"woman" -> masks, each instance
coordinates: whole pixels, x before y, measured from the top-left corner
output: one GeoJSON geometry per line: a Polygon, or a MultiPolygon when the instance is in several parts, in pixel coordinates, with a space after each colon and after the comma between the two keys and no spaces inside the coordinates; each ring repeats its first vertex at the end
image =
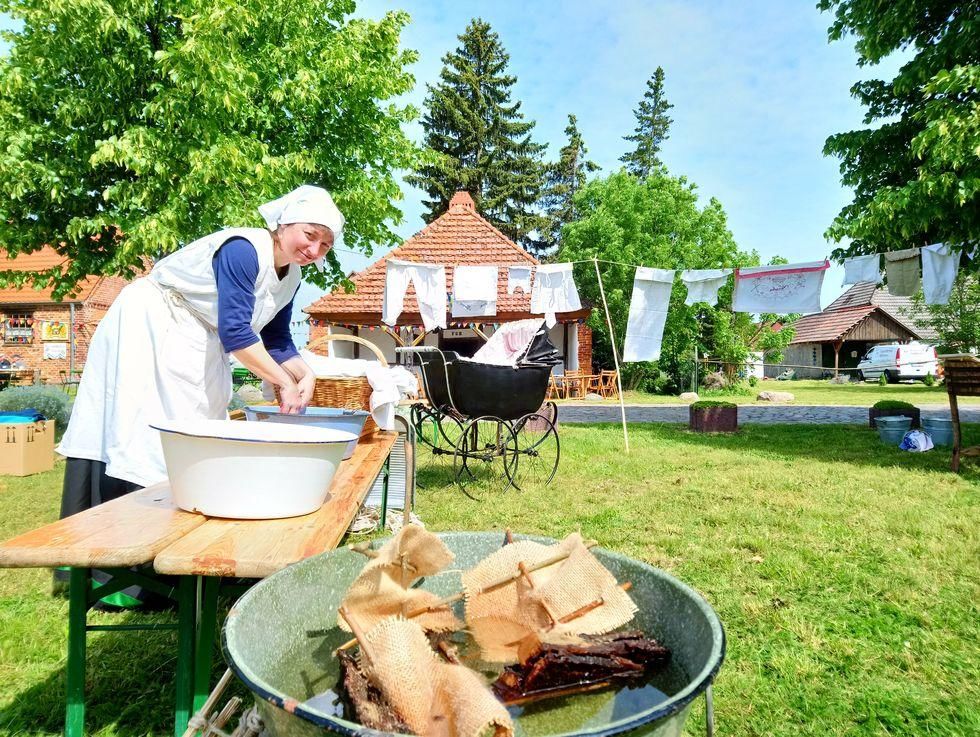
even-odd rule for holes
{"type": "Polygon", "coordinates": [[[279,387],[283,412],[300,413],[311,400],[315,377],[292,343],[288,329],[293,299],[301,281],[301,267],[314,262],[322,268],[322,259],[341,236],[345,219],[323,188],[305,185],[259,209],[269,228],[226,229],[199,239],[158,262],[148,276],[127,286],[108,310],[93,337],[69,425],[57,452],[67,457],[61,513],[63,518],[139,488],[167,480],[159,433],[149,425],[163,419],[226,419],[232,388],[228,353],[261,378],[279,387]]]}

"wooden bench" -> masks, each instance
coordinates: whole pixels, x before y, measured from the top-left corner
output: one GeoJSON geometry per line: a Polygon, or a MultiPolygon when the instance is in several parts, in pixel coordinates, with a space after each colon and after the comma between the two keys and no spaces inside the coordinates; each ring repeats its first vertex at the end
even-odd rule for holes
{"type": "Polygon", "coordinates": [[[957,397],[966,396],[980,396],[980,359],[970,353],[939,356],[943,363],[945,382],[950,405],[953,434],[953,445],[951,467],[953,472],[958,472],[961,457],[980,456],[980,446],[963,448],[957,397]]]}

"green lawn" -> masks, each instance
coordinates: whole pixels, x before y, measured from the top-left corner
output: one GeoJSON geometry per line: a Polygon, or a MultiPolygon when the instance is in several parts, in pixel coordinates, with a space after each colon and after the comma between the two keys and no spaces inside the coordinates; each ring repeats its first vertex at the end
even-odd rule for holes
{"type": "MultiPolygon", "coordinates": [[[[795,381],[765,381],[741,394],[701,390],[700,398],[720,398],[740,404],[754,404],[758,393],[762,391],[788,391],[795,395],[794,405],[843,405],[870,406],[882,399],[907,401],[918,406],[927,404],[948,405],[948,399],[945,387],[941,386],[928,387],[920,382],[881,386],[872,382],[835,385],[823,380],[799,380],[795,381]]],[[[632,404],[687,404],[677,396],[649,394],[644,392],[626,391],[623,396],[626,402],[632,404]]],[[[980,397],[966,397],[958,399],[961,404],[980,404],[980,397]]],[[[618,404],[618,400],[606,399],[595,403],[618,404]]],[[[563,402],[579,403],[583,400],[573,400],[563,400],[563,402]]]]}
{"type": "MultiPolygon", "coordinates": [[[[874,432],[862,427],[750,426],[733,436],[697,436],[675,425],[633,425],[631,455],[624,455],[619,429],[613,426],[562,426],[562,467],[552,487],[519,493],[502,491],[475,503],[448,484],[420,490],[417,511],[432,529],[504,529],[559,536],[575,529],[609,547],[665,568],[700,590],[717,610],[728,632],[728,655],[714,689],[718,734],[746,736],[980,735],[980,647],[978,635],[980,592],[980,464],[967,462],[961,475],[948,472],[948,450],[915,455],[880,445],[874,432]]],[[[0,730],[5,734],[55,735],[61,728],[66,603],[47,596],[48,577],[39,571],[0,571],[0,730]]],[[[173,635],[107,634],[93,636],[89,677],[91,735],[168,735],[168,708],[172,699],[173,635]]],[[[25,480],[0,479],[0,539],[55,518],[60,476],[55,472],[25,480]]],[[[705,734],[700,704],[688,725],[689,735],[705,734]]],[[[971,426],[966,440],[980,443],[980,426],[971,426]]]]}

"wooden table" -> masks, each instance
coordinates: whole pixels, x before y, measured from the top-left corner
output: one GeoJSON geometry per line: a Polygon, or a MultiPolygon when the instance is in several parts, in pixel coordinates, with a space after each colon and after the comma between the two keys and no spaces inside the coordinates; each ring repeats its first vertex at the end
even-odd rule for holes
{"type": "MultiPolygon", "coordinates": [[[[386,491],[389,456],[399,435],[395,432],[380,432],[360,440],[352,458],[342,463],[332,483],[326,503],[314,514],[279,520],[235,520],[211,518],[177,509],[167,483],[141,490],[19,536],[0,545],[0,567],[69,567],[69,617],[65,736],[80,737],[84,731],[84,696],[86,632],[101,630],[176,629],[178,636],[175,718],[175,735],[182,735],[194,710],[201,707],[210,689],[210,669],[217,628],[217,603],[222,578],[260,578],[305,558],[333,549],[339,543],[379,474],[383,473],[386,491]],[[87,612],[100,598],[137,584],[177,602],[177,623],[173,625],[87,625],[87,612]],[[108,571],[113,577],[109,583],[91,590],[91,568],[108,571]]],[[[415,473],[409,463],[405,473],[415,473]]]]}
{"type": "Polygon", "coordinates": [[[953,444],[951,466],[952,472],[958,472],[961,457],[980,456],[980,445],[963,448],[957,397],[962,396],[980,396],[980,358],[971,354],[950,354],[937,357],[943,362],[944,378],[950,406],[953,434],[953,444]]]}

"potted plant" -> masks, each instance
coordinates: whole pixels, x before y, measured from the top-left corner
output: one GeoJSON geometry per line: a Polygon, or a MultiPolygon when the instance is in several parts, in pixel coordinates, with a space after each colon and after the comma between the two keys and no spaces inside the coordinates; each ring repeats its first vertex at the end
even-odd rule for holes
{"type": "Polygon", "coordinates": [[[737,430],[737,405],[730,402],[706,400],[700,400],[689,405],[689,428],[697,432],[733,432],[737,430]]]}
{"type": "Polygon", "coordinates": [[[898,400],[880,400],[873,405],[869,410],[869,425],[872,429],[876,428],[876,418],[880,417],[897,416],[905,416],[910,418],[912,427],[917,429],[920,425],[920,410],[910,403],[898,400]]]}

